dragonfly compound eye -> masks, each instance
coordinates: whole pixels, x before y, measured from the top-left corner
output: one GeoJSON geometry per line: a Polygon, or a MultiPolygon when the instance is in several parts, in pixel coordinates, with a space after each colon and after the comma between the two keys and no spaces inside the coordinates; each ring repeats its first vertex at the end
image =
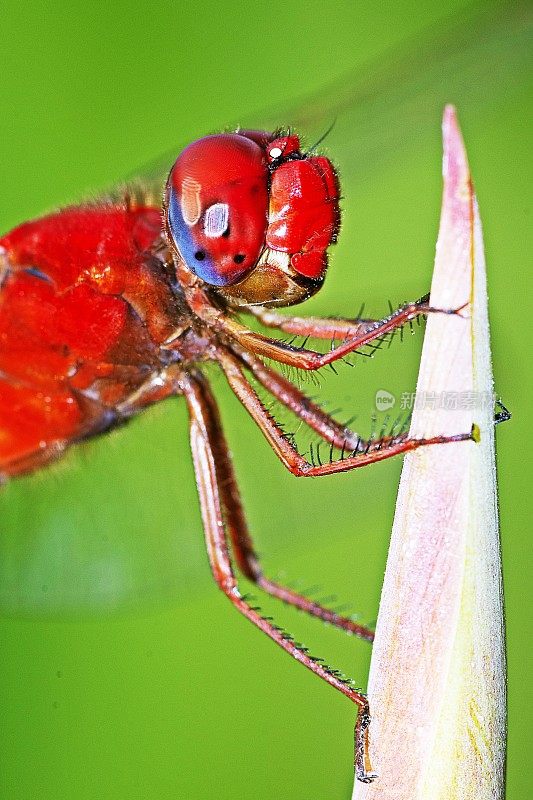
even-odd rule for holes
{"type": "Polygon", "coordinates": [[[268,212],[268,182],[269,176],[265,151],[256,141],[238,134],[217,134],[195,141],[180,154],[170,174],[167,186],[167,227],[176,248],[189,269],[208,284],[221,287],[228,286],[240,281],[256,264],[264,245],[268,212]]]}

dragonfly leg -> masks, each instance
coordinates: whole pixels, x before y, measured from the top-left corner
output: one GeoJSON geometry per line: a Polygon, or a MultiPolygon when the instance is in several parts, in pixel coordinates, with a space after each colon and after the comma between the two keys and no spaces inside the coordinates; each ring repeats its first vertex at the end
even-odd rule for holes
{"type": "MultiPolygon", "coordinates": [[[[213,575],[218,585],[238,611],[246,617],[290,655],[354,702],[358,708],[358,713],[355,731],[355,766],[358,779],[367,783],[375,777],[370,768],[368,749],[368,728],[370,719],[367,697],[357,691],[335,671],[329,669],[319,661],[310,656],[305,648],[297,645],[290,636],[266,619],[240,594],[231,562],[226,533],[227,522],[225,512],[231,497],[223,491],[224,471],[217,463],[227,449],[216,404],[206,381],[199,372],[185,374],[180,381],[180,388],[186,398],[190,420],[190,441],[202,514],[208,554],[213,575]]],[[[242,513],[240,503],[237,515],[242,513]]]]}
{"type": "MultiPolygon", "coordinates": [[[[341,458],[321,463],[318,454],[318,464],[309,462],[299,452],[290,439],[286,437],[275,421],[265,408],[244,374],[238,359],[225,348],[218,348],[217,359],[223,370],[232,390],[261,430],[270,445],[285,467],[294,475],[313,477],[347,471],[431,444],[441,444],[478,439],[479,431],[475,425],[471,431],[451,436],[436,436],[428,438],[411,439],[407,433],[383,439],[366,441],[364,448],[360,448],[360,443],[347,455],[343,452],[341,458]]],[[[297,412],[297,402],[290,407],[297,412]]],[[[305,405],[301,415],[304,419],[305,405]]]]}
{"type": "MultiPolygon", "coordinates": [[[[329,444],[341,451],[343,459],[346,453],[364,453],[372,449],[372,443],[362,437],[345,424],[340,423],[316,404],[285,377],[275,370],[268,366],[258,357],[243,350],[236,350],[232,347],[232,352],[236,354],[241,363],[265,389],[329,444]]],[[[382,449],[399,440],[399,434],[380,436],[379,441],[382,449]]]]}
{"type": "MultiPolygon", "coordinates": [[[[217,467],[223,474],[221,486],[226,512],[226,518],[235,556],[241,572],[265,591],[278,599],[326,622],[368,641],[373,641],[374,633],[371,629],[320,604],[287,587],[283,586],[264,575],[249,532],[230,455],[224,441],[219,440],[220,446],[216,453],[217,467]]],[[[306,398],[287,380],[255,359],[257,365],[256,378],[264,380],[263,369],[269,381],[269,390],[276,396],[288,404],[286,393],[293,389],[295,400],[305,407],[305,421],[319,433],[326,441],[334,443],[338,448],[349,442],[350,449],[360,440],[355,433],[339,424],[306,398]]]]}
{"type": "Polygon", "coordinates": [[[368,444],[363,438],[349,427],[347,423],[343,424],[336,420],[308,397],[289,380],[274,369],[268,366],[258,357],[246,351],[232,348],[241,363],[268,392],[278,400],[324,440],[333,447],[345,452],[364,451],[368,444]]]}
{"type": "Polygon", "coordinates": [[[269,309],[251,307],[249,310],[264,326],[299,336],[331,340],[342,340],[359,335],[374,328],[378,321],[374,319],[365,319],[357,317],[352,319],[340,318],[306,317],[288,316],[269,309]]]}
{"type": "Polygon", "coordinates": [[[159,372],[155,372],[131,394],[122,402],[116,406],[115,411],[122,418],[126,419],[146,407],[175,394],[178,377],[182,371],[181,367],[177,364],[173,364],[159,372]]]}
{"type": "Polygon", "coordinates": [[[326,353],[322,353],[303,347],[298,348],[286,343],[252,331],[223,311],[214,307],[204,290],[196,286],[191,288],[185,287],[187,300],[193,312],[209,325],[219,331],[244,348],[259,356],[270,358],[278,362],[306,370],[317,370],[336,361],[382,337],[395,331],[411,320],[429,313],[461,314],[468,304],[452,310],[437,309],[430,306],[426,298],[403,305],[388,316],[376,322],[369,329],[357,332],[326,353]]]}

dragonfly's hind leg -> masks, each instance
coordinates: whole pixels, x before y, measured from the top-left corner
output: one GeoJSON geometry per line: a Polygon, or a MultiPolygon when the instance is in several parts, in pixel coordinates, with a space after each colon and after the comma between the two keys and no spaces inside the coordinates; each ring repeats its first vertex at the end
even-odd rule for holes
{"type": "MultiPolygon", "coordinates": [[[[243,574],[265,591],[278,599],[326,622],[368,641],[373,641],[374,633],[371,629],[333,610],[329,609],[301,594],[268,578],[263,572],[246,522],[231,458],[223,441],[216,453],[218,472],[223,476],[220,483],[226,514],[226,520],[238,566],[243,574]]],[[[336,422],[305,397],[305,421],[327,441],[340,448],[344,443],[351,449],[362,440],[352,431],[336,422]]],[[[255,367],[254,374],[257,379],[264,382],[272,393],[287,404],[291,401],[302,403],[303,395],[287,380],[264,365],[259,360],[245,357],[250,368],[255,367]],[[293,395],[287,396],[292,389],[293,395]]]]}
{"type": "Polygon", "coordinates": [[[368,752],[368,729],[370,718],[367,698],[352,687],[350,683],[309,655],[306,649],[296,644],[291,637],[265,618],[241,596],[232,567],[226,533],[226,526],[231,530],[243,520],[242,508],[236,493],[237,489],[234,483],[224,491],[226,475],[223,465],[230,462],[216,404],[206,381],[200,373],[184,375],[180,382],[180,388],[186,398],[190,419],[190,440],[210,564],[216,582],[231,602],[239,611],[290,655],[354,702],[359,707],[355,732],[355,766],[358,779],[367,783],[375,777],[371,770],[368,752]]]}

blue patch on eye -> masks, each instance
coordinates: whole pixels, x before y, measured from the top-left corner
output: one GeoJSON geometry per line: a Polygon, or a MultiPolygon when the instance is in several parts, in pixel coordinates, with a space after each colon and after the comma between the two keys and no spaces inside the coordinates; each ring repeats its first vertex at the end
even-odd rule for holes
{"type": "Polygon", "coordinates": [[[176,245],[188,268],[205,282],[214,286],[224,286],[228,284],[227,276],[221,275],[217,270],[217,265],[206,250],[195,239],[194,232],[191,227],[187,225],[182,215],[181,206],[174,188],[170,188],[169,197],[168,218],[170,229],[176,245]]]}

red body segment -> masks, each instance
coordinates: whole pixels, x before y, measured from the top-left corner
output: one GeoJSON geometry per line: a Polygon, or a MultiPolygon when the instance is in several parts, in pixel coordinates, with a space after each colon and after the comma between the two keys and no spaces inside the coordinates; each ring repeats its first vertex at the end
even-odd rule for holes
{"type": "Polygon", "coordinates": [[[106,293],[119,293],[130,274],[131,266],[139,258],[139,253],[147,250],[161,232],[161,215],[159,210],[154,208],[141,208],[129,210],[124,207],[110,205],[88,206],[70,208],[20,225],[0,239],[0,247],[5,249],[11,269],[36,267],[50,278],[57,289],[62,291],[80,282],[87,283],[97,280],[99,290],[104,286],[102,270],[113,277],[113,282],[107,288],[106,293]]]}
{"type": "Polygon", "coordinates": [[[160,234],[160,211],[152,208],[129,210],[120,206],[90,206],[66,210],[20,226],[0,239],[2,263],[0,299],[0,473],[18,471],[17,465],[47,460],[47,454],[71,441],[106,426],[112,418],[114,406],[128,396],[158,362],[157,346],[168,332],[168,321],[158,323],[158,308],[165,313],[172,300],[168,282],[154,261],[146,258],[146,251],[160,234]]]}
{"type": "Polygon", "coordinates": [[[282,163],[273,173],[271,186],[269,222],[266,239],[267,245],[273,249],[289,253],[291,257],[291,265],[299,273],[311,278],[319,278],[327,266],[327,249],[335,239],[339,228],[338,187],[334,170],[328,159],[321,157],[312,157],[304,160],[292,160],[282,163]]]}

